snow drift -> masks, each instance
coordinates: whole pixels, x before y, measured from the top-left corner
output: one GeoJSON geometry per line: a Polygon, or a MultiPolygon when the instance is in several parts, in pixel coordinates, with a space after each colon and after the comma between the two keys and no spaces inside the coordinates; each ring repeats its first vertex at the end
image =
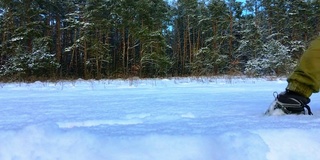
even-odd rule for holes
{"type": "Polygon", "coordinates": [[[98,160],[218,160],[281,160],[320,160],[320,147],[319,130],[320,117],[319,96],[314,94],[310,105],[314,112],[313,116],[304,115],[274,116],[263,116],[264,112],[273,99],[273,91],[281,92],[286,85],[285,80],[281,79],[273,81],[262,79],[236,78],[232,79],[224,78],[184,78],[180,79],[154,79],[127,81],[123,80],[103,80],[97,81],[91,80],[63,81],[55,83],[44,82],[26,83],[13,83],[1,84],[0,93],[1,106],[0,113],[0,160],[68,160],[72,159],[83,160],[91,159],[98,160]]]}

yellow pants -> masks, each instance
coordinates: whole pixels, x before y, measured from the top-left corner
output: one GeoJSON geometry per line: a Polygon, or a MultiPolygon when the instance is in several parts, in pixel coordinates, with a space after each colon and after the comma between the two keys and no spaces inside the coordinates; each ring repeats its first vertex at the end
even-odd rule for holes
{"type": "Polygon", "coordinates": [[[288,78],[288,85],[287,89],[297,92],[305,96],[306,97],[310,97],[312,93],[314,93],[319,92],[320,84],[320,37],[318,37],[318,38],[311,42],[310,46],[302,56],[297,67],[294,71],[288,78]]]}

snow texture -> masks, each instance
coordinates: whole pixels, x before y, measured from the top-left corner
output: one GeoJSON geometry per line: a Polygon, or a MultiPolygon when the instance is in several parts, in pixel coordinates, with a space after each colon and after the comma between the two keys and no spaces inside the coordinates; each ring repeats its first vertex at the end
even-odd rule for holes
{"type": "Polygon", "coordinates": [[[173,78],[175,79],[117,80],[90,80],[62,81],[54,83],[45,82],[25,83],[0,83],[0,98],[1,102],[0,115],[0,160],[152,160],[295,160],[320,160],[320,127],[320,99],[318,94],[314,94],[310,105],[314,112],[313,116],[304,115],[264,116],[263,114],[272,102],[274,90],[280,92],[287,86],[284,78],[271,81],[267,79],[229,78],[173,78]]]}

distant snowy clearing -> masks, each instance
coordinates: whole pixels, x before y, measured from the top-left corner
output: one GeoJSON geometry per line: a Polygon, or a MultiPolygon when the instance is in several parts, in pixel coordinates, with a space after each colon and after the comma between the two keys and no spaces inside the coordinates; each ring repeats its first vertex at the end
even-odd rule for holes
{"type": "Polygon", "coordinates": [[[313,116],[304,115],[268,116],[262,115],[273,100],[273,91],[281,92],[287,85],[285,79],[253,78],[234,77],[230,78],[202,78],[143,79],[123,80],[85,80],[50,82],[18,83],[0,83],[0,97],[1,101],[0,116],[0,160],[148,160],[302,160],[320,160],[320,154],[320,98],[319,94],[313,94],[310,105],[314,114],[313,116]]]}

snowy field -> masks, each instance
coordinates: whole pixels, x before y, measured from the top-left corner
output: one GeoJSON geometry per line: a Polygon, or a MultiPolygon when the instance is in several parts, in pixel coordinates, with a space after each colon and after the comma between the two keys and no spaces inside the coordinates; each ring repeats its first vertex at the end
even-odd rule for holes
{"type": "Polygon", "coordinates": [[[90,80],[64,81],[53,83],[46,82],[24,83],[0,83],[0,160],[320,160],[320,94],[314,94],[310,105],[314,115],[266,116],[262,115],[273,100],[273,91],[282,92],[286,85],[285,79],[279,79],[272,81],[264,79],[235,78],[231,79],[225,78],[175,78],[171,79],[125,80],[102,80],[98,81],[90,80]]]}

